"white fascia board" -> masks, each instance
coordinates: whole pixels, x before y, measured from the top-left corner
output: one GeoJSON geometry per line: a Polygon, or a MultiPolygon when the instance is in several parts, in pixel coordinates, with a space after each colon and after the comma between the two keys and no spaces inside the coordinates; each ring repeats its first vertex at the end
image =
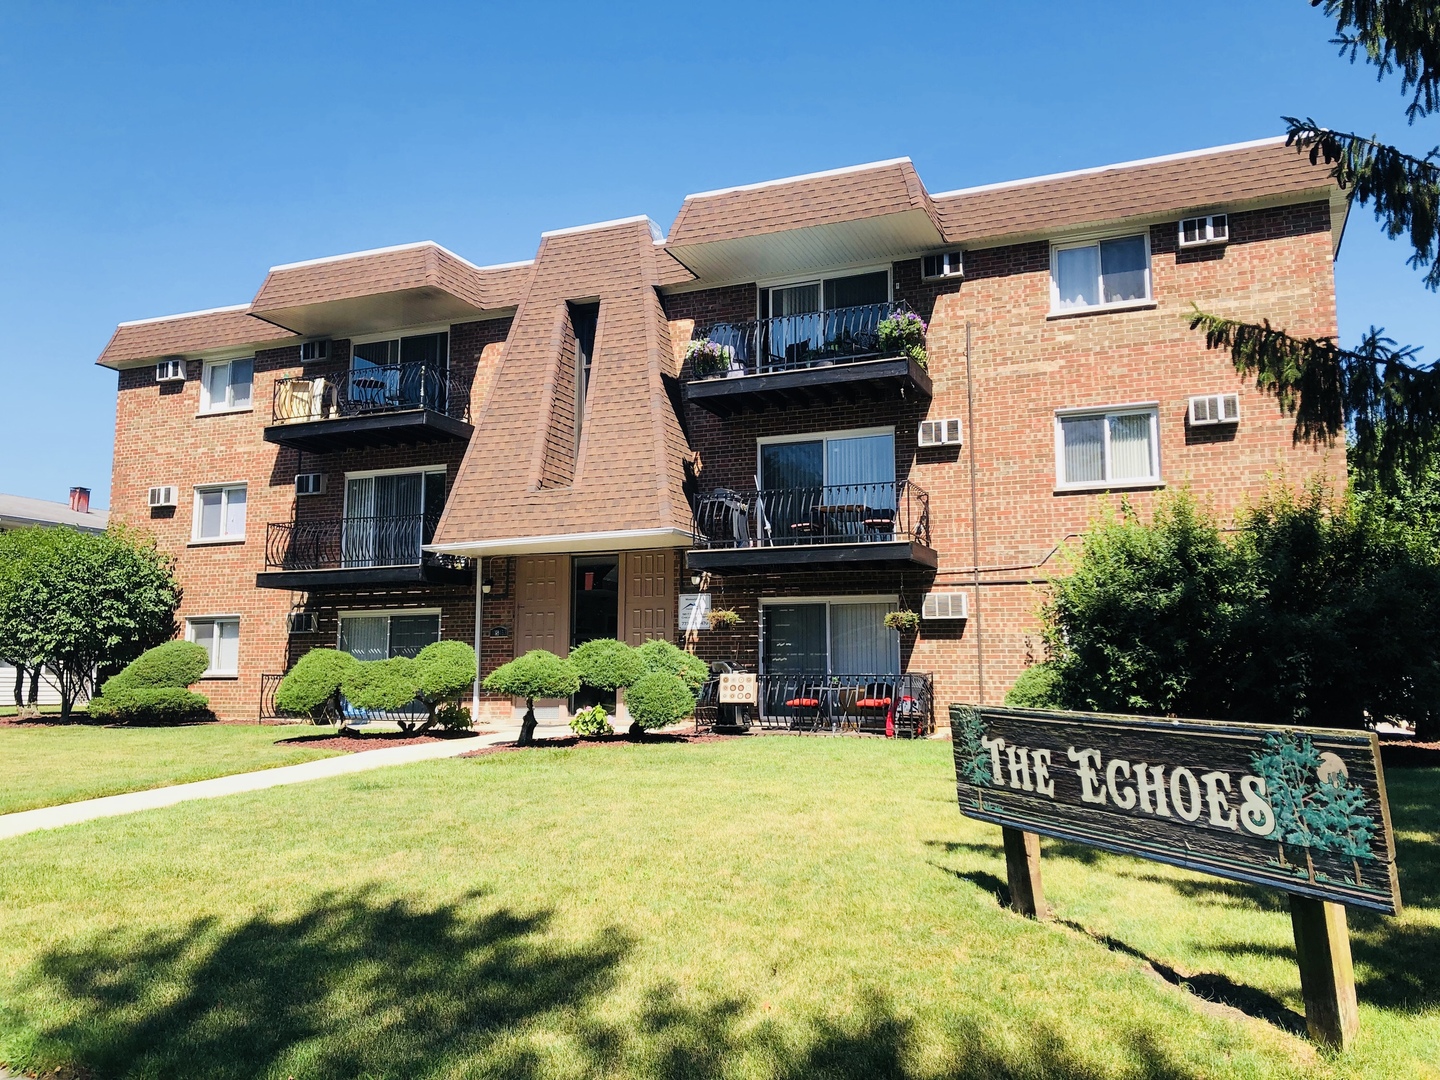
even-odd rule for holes
{"type": "Polygon", "coordinates": [[[474,557],[506,555],[598,552],[667,547],[689,547],[695,542],[692,534],[680,529],[660,528],[652,529],[545,535],[426,545],[424,550],[437,553],[474,557]]]}

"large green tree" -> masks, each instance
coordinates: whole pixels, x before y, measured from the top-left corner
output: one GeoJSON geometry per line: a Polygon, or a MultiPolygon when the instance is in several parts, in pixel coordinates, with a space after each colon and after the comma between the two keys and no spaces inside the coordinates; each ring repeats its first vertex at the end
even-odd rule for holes
{"type": "Polygon", "coordinates": [[[26,665],[50,671],[61,693],[61,716],[67,719],[77,698],[94,695],[97,677],[125,666],[146,650],[173,637],[181,591],[174,578],[171,559],[158,551],[153,542],[117,526],[103,534],[82,533],[68,528],[31,528],[0,534],[0,657],[24,657],[26,665]]]}
{"type": "MultiPolygon", "coordinates": [[[[1327,444],[1348,436],[1357,482],[1387,490],[1420,468],[1440,443],[1440,367],[1417,362],[1417,348],[1401,346],[1373,327],[1353,349],[1340,346],[1333,338],[1295,336],[1265,321],[1248,322],[1196,310],[1191,326],[1204,332],[1209,347],[1228,350],[1237,369],[1275,396],[1295,417],[1296,441],[1327,444]]],[[[1313,119],[1286,118],[1290,144],[1317,164],[1323,160],[1354,205],[1369,206],[1390,238],[1405,238],[1411,249],[1410,264],[1426,269],[1425,285],[1440,289],[1440,146],[1419,157],[1367,137],[1322,126],[1313,119]]],[[[1411,122],[1440,108],[1440,5],[1432,0],[1310,0],[1334,21],[1341,55],[1375,65],[1378,79],[1398,74],[1402,92],[1412,95],[1407,111],[1411,122]]]]}

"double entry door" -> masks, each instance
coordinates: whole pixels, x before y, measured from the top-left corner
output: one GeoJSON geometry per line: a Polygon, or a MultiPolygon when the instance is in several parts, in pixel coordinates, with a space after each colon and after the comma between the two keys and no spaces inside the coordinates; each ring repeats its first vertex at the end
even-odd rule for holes
{"type": "Polygon", "coordinates": [[[347,477],[344,515],[341,534],[342,565],[347,568],[418,565],[422,561],[423,545],[430,541],[444,505],[446,474],[442,471],[417,471],[347,477]]]}

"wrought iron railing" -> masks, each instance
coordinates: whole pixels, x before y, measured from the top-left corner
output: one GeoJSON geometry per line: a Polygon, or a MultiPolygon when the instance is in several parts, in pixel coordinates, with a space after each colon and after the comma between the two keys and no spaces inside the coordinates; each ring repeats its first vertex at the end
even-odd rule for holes
{"type": "Polygon", "coordinates": [[[897,344],[884,346],[879,326],[885,320],[910,314],[910,308],[902,301],[855,306],[741,322],[720,322],[695,327],[691,341],[708,341],[711,347],[695,359],[697,377],[721,377],[731,374],[765,374],[900,355],[904,348],[897,344]]]}
{"type": "Polygon", "coordinates": [[[924,737],[934,732],[933,676],[921,673],[844,675],[840,674],[773,673],[757,675],[757,704],[738,707],[718,704],[717,679],[706,682],[697,698],[696,719],[699,726],[749,726],[754,723],[766,729],[816,733],[870,733],[894,736],[924,737]]]}
{"type": "Polygon", "coordinates": [[[908,480],[752,491],[721,489],[696,497],[693,518],[696,547],[721,549],[775,546],[874,543],[909,541],[930,545],[929,495],[908,480]]]}
{"type": "Polygon", "coordinates": [[[468,393],[453,383],[447,368],[413,361],[396,365],[362,367],[320,376],[296,376],[276,380],[273,393],[272,416],[274,423],[292,423],[345,418],[422,409],[441,413],[468,422],[469,406],[468,393]]]}
{"type": "Polygon", "coordinates": [[[266,568],[289,571],[369,568],[432,564],[463,568],[471,566],[469,559],[423,551],[423,546],[433,538],[439,515],[363,516],[271,523],[267,527],[266,568]]]}

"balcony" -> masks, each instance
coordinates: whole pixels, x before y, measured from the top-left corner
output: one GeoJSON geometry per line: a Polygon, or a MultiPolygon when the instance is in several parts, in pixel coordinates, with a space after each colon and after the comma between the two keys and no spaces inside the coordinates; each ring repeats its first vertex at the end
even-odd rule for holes
{"type": "Polygon", "coordinates": [[[691,570],[717,572],[763,572],[789,567],[872,568],[913,566],[934,570],[939,559],[931,544],[928,495],[908,480],[741,492],[723,489],[698,497],[693,510],[695,545],[686,555],[691,570]]]}
{"type": "Polygon", "coordinates": [[[472,560],[423,551],[423,545],[432,538],[439,514],[356,517],[268,524],[266,542],[266,571],[256,576],[256,587],[312,591],[321,589],[416,584],[470,584],[475,580],[472,560]]]}
{"type": "Polygon", "coordinates": [[[685,385],[685,399],[721,418],[738,413],[846,401],[929,400],[933,385],[924,365],[923,325],[902,301],[841,308],[742,322],[724,322],[696,328],[692,336],[694,358],[698,377],[685,385]],[[913,320],[907,347],[904,322],[913,320]]]}
{"type": "Polygon", "coordinates": [[[315,453],[365,446],[407,445],[446,441],[468,441],[472,434],[467,392],[454,386],[446,369],[425,363],[404,363],[395,365],[362,367],[323,376],[300,376],[276,380],[273,393],[272,424],[264,429],[264,441],[315,453]]]}

